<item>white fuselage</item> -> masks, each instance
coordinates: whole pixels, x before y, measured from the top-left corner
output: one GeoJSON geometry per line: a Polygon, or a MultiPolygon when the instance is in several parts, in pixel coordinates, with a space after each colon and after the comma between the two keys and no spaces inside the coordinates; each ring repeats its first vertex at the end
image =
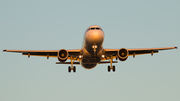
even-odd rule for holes
{"type": "Polygon", "coordinates": [[[98,26],[90,26],[86,31],[84,37],[84,41],[82,51],[83,58],[82,59],[81,64],[84,68],[89,69],[90,69],[96,66],[101,60],[103,52],[103,45],[104,37],[104,33],[100,27],[98,26]]]}

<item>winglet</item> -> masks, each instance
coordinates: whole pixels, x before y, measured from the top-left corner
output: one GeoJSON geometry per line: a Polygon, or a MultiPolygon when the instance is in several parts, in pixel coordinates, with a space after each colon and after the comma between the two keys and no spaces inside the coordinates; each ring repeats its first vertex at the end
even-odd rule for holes
{"type": "Polygon", "coordinates": [[[5,49],[2,51],[5,52],[7,50],[5,49]]]}

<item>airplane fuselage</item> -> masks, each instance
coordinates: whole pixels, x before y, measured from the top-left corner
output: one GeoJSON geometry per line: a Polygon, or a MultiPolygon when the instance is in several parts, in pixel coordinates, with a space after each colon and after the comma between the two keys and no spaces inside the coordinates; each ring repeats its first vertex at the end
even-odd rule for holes
{"type": "Polygon", "coordinates": [[[84,37],[84,41],[82,51],[83,58],[82,59],[81,64],[84,68],[89,69],[94,68],[101,60],[103,52],[103,45],[104,37],[104,33],[100,27],[98,26],[90,26],[86,31],[84,37]]]}

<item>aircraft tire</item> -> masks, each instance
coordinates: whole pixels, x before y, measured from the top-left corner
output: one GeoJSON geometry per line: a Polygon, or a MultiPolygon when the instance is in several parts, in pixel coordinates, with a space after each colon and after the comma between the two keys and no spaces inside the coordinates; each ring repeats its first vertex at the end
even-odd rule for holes
{"type": "Polygon", "coordinates": [[[73,66],[73,72],[76,72],[76,66],[73,66]]]}
{"type": "Polygon", "coordinates": [[[69,74],[71,71],[71,67],[69,65],[68,70],[69,74]]]}
{"type": "Polygon", "coordinates": [[[108,66],[108,72],[110,72],[111,68],[110,70],[110,66],[108,66]]]}
{"type": "Polygon", "coordinates": [[[115,72],[115,66],[113,64],[113,72],[115,72]]]}

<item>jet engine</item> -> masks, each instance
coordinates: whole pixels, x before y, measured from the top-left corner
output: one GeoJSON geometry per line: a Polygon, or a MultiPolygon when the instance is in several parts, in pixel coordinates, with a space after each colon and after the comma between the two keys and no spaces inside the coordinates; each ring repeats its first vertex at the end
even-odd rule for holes
{"type": "Polygon", "coordinates": [[[118,54],[118,57],[120,61],[124,61],[128,58],[129,54],[128,50],[124,48],[123,48],[119,49],[119,50],[117,54],[118,54]]]}
{"type": "Polygon", "coordinates": [[[67,50],[63,49],[62,49],[58,52],[57,56],[59,61],[61,62],[65,62],[67,59],[69,54],[68,54],[67,50]]]}

